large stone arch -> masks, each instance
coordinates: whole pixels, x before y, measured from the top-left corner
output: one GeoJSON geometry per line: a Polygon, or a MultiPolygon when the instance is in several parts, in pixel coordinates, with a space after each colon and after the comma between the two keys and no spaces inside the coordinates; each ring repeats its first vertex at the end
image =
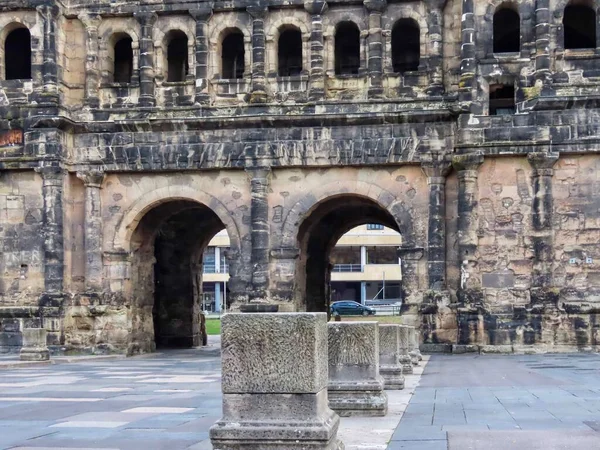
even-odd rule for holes
{"type": "Polygon", "coordinates": [[[166,186],[146,193],[137,199],[123,215],[117,227],[113,240],[112,248],[116,251],[121,252],[131,252],[131,238],[137,226],[146,213],[155,207],[162,203],[175,200],[189,200],[206,206],[214,212],[224,224],[230,239],[230,243],[232,252],[240,252],[240,232],[237,224],[224,204],[214,196],[204,191],[187,186],[166,186]]]}
{"type": "Polygon", "coordinates": [[[338,196],[351,195],[371,200],[390,213],[394,217],[405,242],[414,243],[416,239],[413,226],[414,220],[410,213],[399,199],[389,191],[375,184],[362,181],[339,181],[325,184],[319,190],[314,190],[296,202],[290,209],[283,221],[281,248],[295,248],[299,228],[301,223],[318,205],[327,200],[338,196]]]}

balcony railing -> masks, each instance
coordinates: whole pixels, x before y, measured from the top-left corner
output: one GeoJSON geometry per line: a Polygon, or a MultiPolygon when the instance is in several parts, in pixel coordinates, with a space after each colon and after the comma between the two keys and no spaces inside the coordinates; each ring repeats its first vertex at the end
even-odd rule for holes
{"type": "Polygon", "coordinates": [[[335,264],[333,268],[333,272],[363,272],[363,266],[360,264],[335,264]]]}
{"type": "Polygon", "coordinates": [[[220,273],[227,274],[229,270],[228,264],[224,263],[220,265],[220,270],[218,273],[214,264],[204,264],[203,267],[203,273],[209,274],[220,273]]]}

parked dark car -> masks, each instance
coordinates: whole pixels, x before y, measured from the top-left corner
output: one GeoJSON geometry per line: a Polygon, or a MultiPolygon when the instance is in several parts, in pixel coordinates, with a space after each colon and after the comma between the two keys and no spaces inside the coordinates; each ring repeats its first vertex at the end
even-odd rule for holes
{"type": "Polygon", "coordinates": [[[375,314],[375,310],[371,308],[354,301],[339,301],[331,304],[331,314],[336,316],[336,313],[340,315],[361,315],[366,316],[375,314]]]}

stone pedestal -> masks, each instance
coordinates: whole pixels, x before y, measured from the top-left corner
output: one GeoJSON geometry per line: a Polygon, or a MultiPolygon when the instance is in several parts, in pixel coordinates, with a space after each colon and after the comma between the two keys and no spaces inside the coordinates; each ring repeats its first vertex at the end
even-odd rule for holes
{"type": "Polygon", "coordinates": [[[412,362],[411,357],[409,353],[411,349],[410,338],[410,327],[405,325],[399,325],[400,345],[400,355],[399,360],[403,370],[403,374],[413,374],[413,366],[412,362]]]}
{"type": "Polygon", "coordinates": [[[210,430],[210,437],[214,450],[263,449],[277,450],[296,449],[317,449],[336,450],[345,448],[337,438],[339,416],[328,407],[327,396],[327,330],[326,313],[261,313],[249,314],[237,313],[224,315],[222,319],[222,370],[223,416],[210,430]]]}
{"type": "Polygon", "coordinates": [[[341,416],[365,415],[370,416],[384,416],[387,412],[388,405],[387,396],[384,391],[384,381],[379,372],[379,337],[378,324],[374,322],[334,322],[329,324],[328,340],[329,350],[329,382],[328,386],[329,406],[341,416]]]}
{"type": "Polygon", "coordinates": [[[400,362],[400,341],[399,326],[395,324],[379,324],[379,367],[380,373],[384,380],[384,388],[387,390],[399,390],[404,388],[405,380],[402,371],[402,366],[400,362]]]}
{"type": "Polygon", "coordinates": [[[418,366],[420,361],[422,360],[422,356],[420,352],[419,345],[419,340],[416,328],[411,326],[409,329],[409,334],[410,338],[409,345],[409,354],[411,358],[413,365],[418,366]]]}
{"type": "Polygon", "coordinates": [[[50,359],[49,352],[46,341],[47,335],[46,329],[40,328],[24,328],[22,334],[23,344],[20,353],[20,361],[46,361],[50,359]]]}

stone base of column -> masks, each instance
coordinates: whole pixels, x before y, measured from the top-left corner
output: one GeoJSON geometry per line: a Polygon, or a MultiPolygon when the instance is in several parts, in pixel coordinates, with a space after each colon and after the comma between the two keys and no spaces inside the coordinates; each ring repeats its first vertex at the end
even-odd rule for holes
{"type": "Polygon", "coordinates": [[[47,331],[42,328],[26,328],[22,330],[23,344],[20,354],[20,361],[47,361],[51,358],[46,343],[47,331]]]}
{"type": "Polygon", "coordinates": [[[413,369],[413,365],[411,357],[408,355],[402,355],[400,358],[400,363],[402,366],[402,370],[403,374],[412,374],[414,373],[413,369]]]}
{"type": "Polygon", "coordinates": [[[387,396],[384,391],[384,380],[380,377],[380,381],[364,382],[360,382],[330,383],[328,389],[329,407],[342,417],[357,416],[386,416],[388,408],[388,401],[387,396]]]}
{"type": "Polygon", "coordinates": [[[211,441],[215,450],[229,450],[266,448],[275,450],[296,449],[317,449],[336,450],[345,448],[336,436],[339,425],[339,416],[327,407],[327,390],[323,389],[317,394],[223,394],[223,418],[210,429],[211,441]]]}
{"type": "Polygon", "coordinates": [[[412,365],[415,366],[419,366],[419,360],[418,356],[414,351],[410,351],[412,352],[409,352],[409,357],[410,355],[412,365]]]}
{"type": "Polygon", "coordinates": [[[384,380],[384,390],[399,390],[404,389],[405,383],[405,379],[403,375],[403,369],[401,365],[396,366],[392,365],[380,365],[380,373],[384,380]]]}

